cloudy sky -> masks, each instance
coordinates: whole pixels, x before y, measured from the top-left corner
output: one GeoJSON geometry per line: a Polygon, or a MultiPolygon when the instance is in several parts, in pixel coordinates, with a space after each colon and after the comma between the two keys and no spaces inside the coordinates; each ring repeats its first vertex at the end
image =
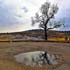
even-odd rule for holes
{"type": "MultiPolygon", "coordinates": [[[[38,28],[38,27],[36,24],[33,28],[31,25],[31,19],[29,19],[33,16],[34,16],[35,13],[38,12],[41,5],[42,4],[47,0],[15,0],[14,1],[12,0],[0,0],[0,32],[11,32],[15,31],[13,32],[18,31],[22,31],[30,29],[38,28]]],[[[65,18],[63,19],[65,19],[65,23],[67,27],[65,28],[61,28],[61,30],[70,30],[70,26],[69,28],[70,24],[70,19],[69,21],[70,17],[69,14],[70,16],[70,1],[68,0],[48,0],[49,1],[52,3],[55,3],[53,4],[57,3],[59,7],[59,10],[56,16],[56,19],[59,19],[57,20],[65,18]]]]}

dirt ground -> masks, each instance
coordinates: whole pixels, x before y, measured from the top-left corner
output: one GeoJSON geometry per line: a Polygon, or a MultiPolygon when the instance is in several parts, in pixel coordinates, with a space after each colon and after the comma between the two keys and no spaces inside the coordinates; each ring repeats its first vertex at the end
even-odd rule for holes
{"type": "Polygon", "coordinates": [[[0,70],[70,70],[70,43],[59,43],[45,42],[0,42],[0,70]],[[57,55],[59,64],[55,66],[48,65],[46,66],[41,66],[43,67],[38,66],[32,67],[34,66],[25,66],[27,65],[17,63],[14,59],[14,55],[15,55],[22,52],[36,51],[40,50],[38,51],[43,50],[49,52],[49,53],[57,55]]]}

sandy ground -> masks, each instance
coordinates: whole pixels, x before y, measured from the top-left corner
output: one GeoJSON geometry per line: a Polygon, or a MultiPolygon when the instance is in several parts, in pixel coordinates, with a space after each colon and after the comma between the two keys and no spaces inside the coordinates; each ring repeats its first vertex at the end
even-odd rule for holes
{"type": "Polygon", "coordinates": [[[45,42],[0,42],[0,70],[70,70],[70,43],[59,43],[45,42]],[[22,52],[37,51],[42,51],[40,50],[44,51],[42,50],[47,51],[52,54],[56,54],[58,56],[58,60],[59,64],[56,66],[48,66],[50,65],[40,67],[38,66],[33,67],[31,66],[27,66],[23,64],[20,64],[15,61],[13,56],[17,54],[22,52]]]}

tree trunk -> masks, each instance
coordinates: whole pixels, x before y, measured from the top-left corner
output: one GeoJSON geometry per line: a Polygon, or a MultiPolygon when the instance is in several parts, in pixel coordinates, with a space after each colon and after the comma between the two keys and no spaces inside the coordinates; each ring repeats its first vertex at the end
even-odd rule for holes
{"type": "Polygon", "coordinates": [[[47,26],[45,24],[44,33],[46,42],[48,40],[47,35],[47,26]]]}
{"type": "Polygon", "coordinates": [[[48,40],[47,33],[48,29],[47,28],[47,23],[49,22],[50,18],[48,18],[45,23],[44,28],[45,38],[46,42],[48,40]]]}

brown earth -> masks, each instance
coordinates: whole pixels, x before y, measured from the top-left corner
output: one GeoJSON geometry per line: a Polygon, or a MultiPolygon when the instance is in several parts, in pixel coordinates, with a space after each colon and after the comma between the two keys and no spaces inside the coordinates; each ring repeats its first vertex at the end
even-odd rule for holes
{"type": "Polygon", "coordinates": [[[70,70],[70,43],[59,43],[45,42],[0,42],[0,70],[70,70]],[[19,53],[23,52],[34,51],[39,51],[37,50],[42,50],[47,51],[52,54],[55,54],[58,58],[57,57],[59,64],[57,66],[53,66],[49,65],[40,67],[41,66],[34,66],[36,67],[29,66],[23,65],[25,64],[20,64],[15,61],[13,56],[19,53]]]}

